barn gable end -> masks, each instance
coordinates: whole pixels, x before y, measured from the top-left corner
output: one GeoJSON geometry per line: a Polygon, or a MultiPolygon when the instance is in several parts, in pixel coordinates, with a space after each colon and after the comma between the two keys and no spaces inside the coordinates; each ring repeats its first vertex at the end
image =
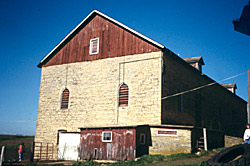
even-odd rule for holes
{"type": "Polygon", "coordinates": [[[79,27],[78,27],[51,51],[38,65],[38,67],[47,66],[58,65],[77,62],[89,61],[108,58],[118,57],[128,55],[147,53],[153,52],[160,51],[163,46],[144,36],[140,34],[120,23],[96,11],[95,11],[82,22],[79,27]],[[97,54],[90,54],[90,39],[99,39],[99,50],[97,54]]]}

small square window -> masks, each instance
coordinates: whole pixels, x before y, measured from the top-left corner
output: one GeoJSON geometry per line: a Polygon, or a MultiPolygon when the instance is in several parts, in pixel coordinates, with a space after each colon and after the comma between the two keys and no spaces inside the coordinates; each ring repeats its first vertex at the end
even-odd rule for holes
{"type": "Polygon", "coordinates": [[[146,138],[144,133],[141,133],[140,136],[140,144],[145,144],[145,138],[146,138]]]}
{"type": "Polygon", "coordinates": [[[91,39],[90,42],[90,47],[89,54],[91,55],[100,53],[99,52],[99,38],[94,38],[96,39],[91,39]]]}
{"type": "Polygon", "coordinates": [[[110,131],[106,131],[102,132],[102,142],[112,142],[112,132],[110,131]]]}

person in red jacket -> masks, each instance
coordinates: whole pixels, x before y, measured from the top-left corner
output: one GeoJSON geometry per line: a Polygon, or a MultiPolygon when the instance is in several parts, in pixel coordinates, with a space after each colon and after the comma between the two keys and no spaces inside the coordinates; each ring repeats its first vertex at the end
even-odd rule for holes
{"type": "Polygon", "coordinates": [[[19,145],[18,150],[19,157],[19,161],[21,161],[22,157],[23,150],[24,146],[23,142],[22,144],[19,145]]]}

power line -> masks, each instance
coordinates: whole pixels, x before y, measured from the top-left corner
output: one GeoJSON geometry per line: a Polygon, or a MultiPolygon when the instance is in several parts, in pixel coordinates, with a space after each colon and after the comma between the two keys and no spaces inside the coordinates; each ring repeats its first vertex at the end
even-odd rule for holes
{"type": "MultiPolygon", "coordinates": [[[[213,83],[209,83],[209,84],[198,87],[188,90],[181,92],[171,95],[163,97],[162,100],[173,97],[187,93],[195,91],[206,87],[211,86],[215,84],[217,84],[217,82],[211,82],[213,83]]],[[[229,77],[218,82],[222,82],[239,76],[242,75],[246,74],[248,72],[246,72],[233,76],[229,77]]]]}
{"type": "MultiPolygon", "coordinates": [[[[209,84],[198,87],[188,90],[181,92],[171,95],[163,97],[162,100],[173,97],[184,94],[198,90],[206,87],[211,86],[215,84],[217,84],[217,82],[211,82],[213,83],[209,83],[209,84]]],[[[20,123],[35,122],[37,121],[35,120],[18,120],[10,121],[4,120],[0,120],[0,122],[5,122],[20,123]]],[[[242,72],[244,73],[240,73],[240,74],[229,77],[218,82],[222,82],[230,79],[235,78],[242,75],[246,74],[248,72],[242,72]]]]}

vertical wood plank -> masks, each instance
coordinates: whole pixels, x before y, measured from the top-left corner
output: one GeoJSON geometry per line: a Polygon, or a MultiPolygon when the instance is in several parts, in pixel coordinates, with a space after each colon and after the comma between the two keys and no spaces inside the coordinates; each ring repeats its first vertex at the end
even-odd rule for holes
{"type": "Polygon", "coordinates": [[[159,51],[161,50],[150,43],[143,40],[133,34],[129,32],[101,17],[97,15],[84,27],[67,43],[43,66],[48,66],[57,65],[76,62],[89,61],[113,57],[117,57],[125,55],[129,55],[146,53],[151,52],[159,51]],[[97,38],[95,37],[99,37],[99,53],[94,55],[89,55],[89,45],[90,39],[97,38]]]}

